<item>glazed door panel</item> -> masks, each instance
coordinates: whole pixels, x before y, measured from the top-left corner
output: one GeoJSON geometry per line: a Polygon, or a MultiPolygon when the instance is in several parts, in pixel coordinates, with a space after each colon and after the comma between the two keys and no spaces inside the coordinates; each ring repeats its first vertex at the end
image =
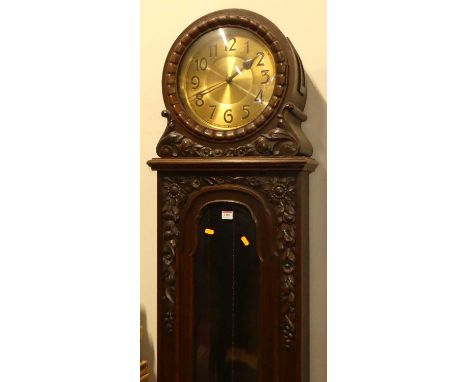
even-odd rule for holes
{"type": "Polygon", "coordinates": [[[260,304],[261,282],[261,262],[257,252],[256,237],[256,225],[247,209],[235,203],[213,203],[204,208],[198,221],[198,246],[195,254],[193,271],[194,295],[193,350],[193,382],[260,382],[261,352],[260,304]]]}

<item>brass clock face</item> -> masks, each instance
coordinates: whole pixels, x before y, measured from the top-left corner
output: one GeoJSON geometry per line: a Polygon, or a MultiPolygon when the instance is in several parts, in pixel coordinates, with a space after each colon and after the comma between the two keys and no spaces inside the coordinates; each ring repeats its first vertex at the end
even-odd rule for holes
{"type": "Polygon", "coordinates": [[[275,85],[276,71],[275,60],[271,51],[268,47],[257,35],[245,29],[234,27],[225,27],[208,32],[195,41],[186,51],[181,61],[178,72],[177,84],[181,100],[189,116],[202,126],[206,126],[218,130],[231,130],[247,125],[256,119],[264,110],[273,95],[275,85]]]}

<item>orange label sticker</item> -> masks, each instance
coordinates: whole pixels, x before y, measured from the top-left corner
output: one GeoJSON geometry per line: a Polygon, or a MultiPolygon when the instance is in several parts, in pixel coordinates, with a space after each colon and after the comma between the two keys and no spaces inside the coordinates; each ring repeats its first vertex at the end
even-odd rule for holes
{"type": "Polygon", "coordinates": [[[243,236],[242,235],[241,240],[245,246],[248,246],[249,244],[249,242],[245,236],[243,236]]]}

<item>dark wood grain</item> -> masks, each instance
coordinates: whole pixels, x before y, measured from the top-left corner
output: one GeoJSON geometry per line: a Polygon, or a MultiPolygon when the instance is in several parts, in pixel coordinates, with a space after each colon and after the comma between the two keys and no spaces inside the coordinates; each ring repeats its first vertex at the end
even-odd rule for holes
{"type": "Polygon", "coordinates": [[[318,163],[315,159],[304,157],[267,157],[263,158],[251,157],[245,158],[212,158],[208,159],[198,158],[173,159],[165,158],[153,158],[146,163],[155,171],[165,171],[190,172],[199,172],[202,170],[209,173],[216,172],[225,172],[231,170],[246,173],[258,172],[263,173],[263,172],[272,173],[298,171],[313,171],[316,167],[318,163]]]}
{"type": "Polygon", "coordinates": [[[194,382],[194,264],[199,241],[195,228],[205,206],[221,202],[233,203],[246,208],[255,224],[257,249],[260,257],[260,304],[258,316],[260,323],[260,355],[259,374],[261,382],[309,382],[309,213],[308,209],[309,175],[317,166],[317,162],[310,158],[313,149],[301,129],[301,124],[307,117],[303,112],[306,100],[305,73],[299,56],[291,44],[276,26],[264,17],[249,11],[230,9],[212,13],[197,20],[186,28],[175,41],[166,59],[163,76],[163,97],[167,109],[162,114],[167,120],[166,129],[157,146],[157,154],[162,158],[153,158],[146,163],[153,171],[157,171],[158,215],[157,283],[158,325],[157,348],[157,374],[159,382],[194,382]],[[251,30],[267,43],[273,51],[280,79],[276,95],[269,106],[273,111],[249,125],[232,131],[213,131],[206,127],[198,125],[187,116],[177,93],[177,70],[184,53],[191,43],[203,34],[221,26],[235,26],[251,30]]]}

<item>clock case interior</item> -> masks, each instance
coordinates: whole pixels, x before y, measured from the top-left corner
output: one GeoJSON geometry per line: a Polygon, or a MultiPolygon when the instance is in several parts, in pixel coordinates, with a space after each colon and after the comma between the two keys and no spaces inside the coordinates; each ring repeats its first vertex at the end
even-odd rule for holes
{"type": "Polygon", "coordinates": [[[179,36],[168,54],[163,75],[163,96],[167,109],[162,114],[169,121],[157,147],[158,158],[149,159],[148,164],[157,174],[158,229],[157,234],[157,301],[158,305],[157,376],[160,382],[309,382],[309,266],[308,221],[309,175],[318,165],[311,157],[313,149],[301,129],[301,123],[307,118],[303,112],[307,96],[305,74],[299,58],[292,45],[273,23],[252,11],[229,9],[210,14],[194,22],[179,36]],[[222,134],[203,126],[198,131],[181,111],[175,84],[178,58],[174,53],[184,44],[219,26],[234,26],[254,28],[261,37],[276,49],[276,58],[284,68],[285,80],[275,107],[269,116],[248,131],[247,127],[222,134]],[[223,218],[225,212],[233,219],[223,218]]]}

